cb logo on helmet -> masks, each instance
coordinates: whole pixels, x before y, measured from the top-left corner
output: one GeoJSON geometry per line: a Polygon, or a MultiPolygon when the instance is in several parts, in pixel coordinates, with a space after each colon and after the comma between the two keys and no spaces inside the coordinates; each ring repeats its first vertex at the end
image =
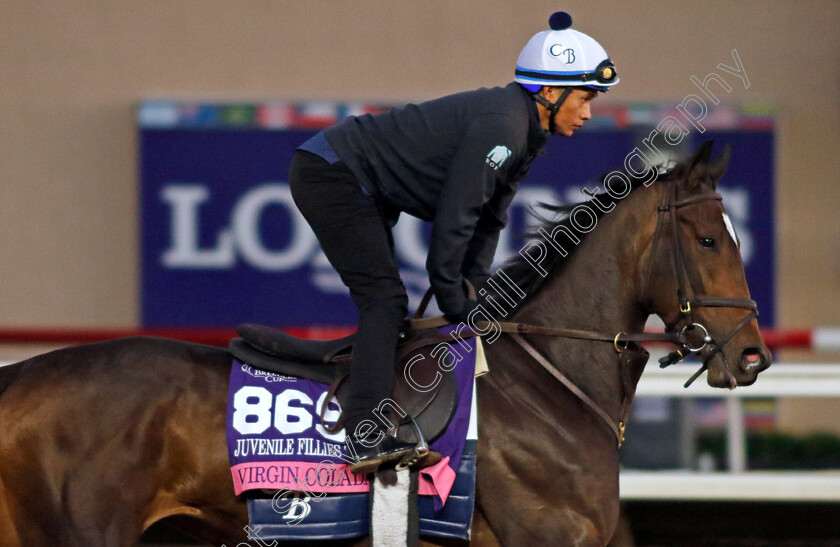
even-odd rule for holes
{"type": "Polygon", "coordinates": [[[567,64],[571,64],[575,62],[576,58],[575,54],[574,49],[570,48],[561,49],[564,47],[560,44],[553,44],[549,50],[550,54],[555,57],[563,57],[563,61],[567,64]]]}

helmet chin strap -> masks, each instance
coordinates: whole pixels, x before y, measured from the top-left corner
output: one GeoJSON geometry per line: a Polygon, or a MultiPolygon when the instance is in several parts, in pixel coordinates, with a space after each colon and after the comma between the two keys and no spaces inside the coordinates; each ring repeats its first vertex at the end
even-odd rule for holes
{"type": "Polygon", "coordinates": [[[548,109],[550,113],[549,120],[549,133],[555,133],[555,117],[561,106],[567,98],[574,88],[570,87],[566,87],[556,102],[553,103],[549,101],[544,97],[538,93],[533,94],[535,100],[548,109]]]}

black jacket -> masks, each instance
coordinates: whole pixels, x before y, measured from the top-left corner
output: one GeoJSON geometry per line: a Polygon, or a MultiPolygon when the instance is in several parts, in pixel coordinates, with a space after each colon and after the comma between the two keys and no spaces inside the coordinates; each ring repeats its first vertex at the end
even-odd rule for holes
{"type": "Polygon", "coordinates": [[[531,94],[515,82],[506,86],[465,92],[418,104],[409,104],[381,114],[350,117],[325,131],[325,137],[337,155],[359,179],[367,191],[378,198],[386,210],[402,211],[433,223],[427,266],[431,283],[440,308],[445,314],[460,314],[466,305],[462,278],[481,278],[487,275],[493,260],[500,231],[508,221],[506,211],[518,187],[517,182],[525,177],[535,156],[543,151],[548,134],[540,127],[537,108],[531,94]]]}

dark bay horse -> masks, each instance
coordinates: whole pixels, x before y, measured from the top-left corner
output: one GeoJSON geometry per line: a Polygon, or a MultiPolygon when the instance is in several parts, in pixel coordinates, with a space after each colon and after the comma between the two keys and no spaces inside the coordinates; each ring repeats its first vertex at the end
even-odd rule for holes
{"type": "MultiPolygon", "coordinates": [[[[153,522],[165,519],[208,542],[231,546],[245,541],[246,503],[234,496],[225,443],[225,408],[231,357],[226,350],[162,339],[129,338],[58,350],[0,369],[0,546],[131,546],[153,522]]],[[[711,162],[709,143],[688,160],[650,181],[631,180],[636,190],[599,196],[598,226],[572,246],[569,239],[546,240],[504,271],[526,294],[505,319],[545,327],[582,329],[615,334],[642,332],[648,314],[660,315],[670,332],[682,332],[690,322],[703,324],[710,338],[690,341],[708,368],[708,383],[718,387],[748,386],[771,361],[753,314],[737,304],[749,298],[737,243],[724,222],[724,209],[713,189],[727,167],[728,152],[711,162]]],[[[606,545],[615,530],[619,513],[617,438],[590,406],[559,382],[509,335],[502,335],[485,347],[491,372],[477,381],[480,415],[477,503],[472,542],[479,545],[606,545]]],[[[531,345],[612,418],[620,415],[624,388],[616,351],[620,343],[552,336],[528,336],[531,345]]],[[[560,234],[559,226],[574,227],[569,218],[544,225],[544,234],[560,234]]],[[[632,370],[632,389],[642,370],[632,370]]]]}

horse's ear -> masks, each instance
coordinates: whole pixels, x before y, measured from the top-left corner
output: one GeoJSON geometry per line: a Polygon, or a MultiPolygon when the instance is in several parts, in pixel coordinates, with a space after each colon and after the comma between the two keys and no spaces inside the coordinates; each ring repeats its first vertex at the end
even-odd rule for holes
{"type": "Polygon", "coordinates": [[[709,162],[711,157],[711,153],[714,141],[710,140],[703,143],[688,162],[689,168],[688,170],[686,190],[690,192],[699,190],[701,184],[706,181],[709,171],[709,162]]]}
{"type": "Polygon", "coordinates": [[[729,163],[732,149],[731,145],[727,143],[722,152],[715,161],[711,163],[709,167],[708,173],[713,185],[716,187],[718,182],[722,178],[726,171],[729,163]]]}

